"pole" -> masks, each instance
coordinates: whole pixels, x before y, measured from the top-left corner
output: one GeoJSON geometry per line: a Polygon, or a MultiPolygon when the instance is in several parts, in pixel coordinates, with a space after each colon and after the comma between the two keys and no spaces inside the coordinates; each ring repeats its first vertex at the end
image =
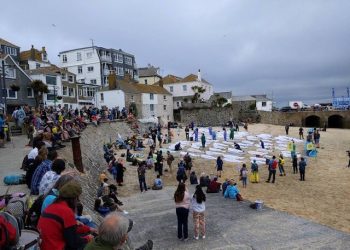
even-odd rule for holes
{"type": "Polygon", "coordinates": [[[75,137],[71,137],[72,147],[73,154],[73,158],[75,166],[78,170],[79,172],[84,173],[84,170],[82,160],[81,150],[80,145],[80,140],[79,142],[80,136],[73,136],[75,137]]]}
{"type": "Polygon", "coordinates": [[[56,85],[54,85],[54,111],[56,111],[56,85]]]}
{"type": "Polygon", "coordinates": [[[2,60],[2,69],[3,85],[2,92],[1,94],[3,95],[4,105],[4,114],[6,117],[7,113],[7,109],[6,104],[7,100],[7,90],[6,86],[5,69],[5,62],[6,61],[2,60]],[[6,93],[4,93],[5,91],[6,93]]]}

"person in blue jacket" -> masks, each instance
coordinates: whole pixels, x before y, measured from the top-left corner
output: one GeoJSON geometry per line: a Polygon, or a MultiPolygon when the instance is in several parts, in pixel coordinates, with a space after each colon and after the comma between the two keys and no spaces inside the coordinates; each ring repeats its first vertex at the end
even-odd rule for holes
{"type": "Polygon", "coordinates": [[[225,198],[236,199],[237,199],[237,194],[239,194],[239,191],[234,180],[231,179],[229,182],[229,186],[227,187],[225,192],[224,195],[225,198]]]}

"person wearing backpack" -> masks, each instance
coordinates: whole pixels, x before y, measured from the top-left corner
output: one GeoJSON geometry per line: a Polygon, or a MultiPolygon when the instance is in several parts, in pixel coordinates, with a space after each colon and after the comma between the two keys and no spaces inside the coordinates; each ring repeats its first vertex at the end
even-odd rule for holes
{"type": "Polygon", "coordinates": [[[171,151],[167,151],[167,158],[166,160],[169,167],[170,173],[172,173],[172,163],[174,160],[174,156],[169,152],[171,151]]]}
{"type": "Polygon", "coordinates": [[[286,174],[284,168],[285,161],[282,154],[280,154],[278,164],[280,175],[281,176],[286,176],[286,174]]]}
{"type": "Polygon", "coordinates": [[[179,183],[183,182],[184,183],[187,179],[184,163],[185,162],[181,161],[180,162],[178,166],[178,169],[176,178],[179,183]]]}
{"type": "Polygon", "coordinates": [[[273,156],[271,160],[270,160],[268,165],[269,171],[269,176],[267,181],[265,182],[269,183],[272,176],[272,183],[276,182],[275,181],[276,170],[277,168],[278,163],[275,156],[273,156]]]}
{"type": "Polygon", "coordinates": [[[146,170],[146,163],[147,162],[144,161],[140,162],[138,167],[137,169],[139,184],[141,193],[144,193],[142,192],[147,191],[147,186],[145,178],[146,170]]]}
{"type": "Polygon", "coordinates": [[[5,212],[1,212],[0,215],[0,249],[6,249],[12,246],[15,246],[17,243],[19,236],[17,233],[18,228],[16,229],[17,228],[13,225],[11,223],[7,218],[7,216],[5,212]]]}
{"type": "Polygon", "coordinates": [[[256,162],[256,160],[254,159],[252,164],[251,165],[251,169],[252,173],[251,174],[252,176],[250,182],[254,183],[258,183],[259,181],[258,165],[256,162]]]}

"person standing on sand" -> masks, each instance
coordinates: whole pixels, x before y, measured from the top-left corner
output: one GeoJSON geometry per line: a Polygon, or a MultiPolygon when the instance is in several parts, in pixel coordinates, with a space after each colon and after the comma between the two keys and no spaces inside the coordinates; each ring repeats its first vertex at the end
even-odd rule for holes
{"type": "Polygon", "coordinates": [[[206,140],[204,133],[202,133],[201,139],[202,147],[205,148],[206,140]]]}
{"type": "Polygon", "coordinates": [[[229,136],[230,140],[233,140],[234,138],[234,130],[235,130],[232,126],[230,129],[230,135],[229,136]]]}
{"type": "Polygon", "coordinates": [[[286,176],[286,174],[284,168],[285,161],[282,154],[280,154],[279,159],[278,165],[280,174],[280,176],[286,176]]]}
{"type": "Polygon", "coordinates": [[[260,144],[262,149],[265,149],[264,143],[261,139],[260,141],[260,144]]]}
{"type": "Polygon", "coordinates": [[[220,156],[218,156],[217,159],[216,164],[217,172],[217,176],[220,177],[221,177],[221,173],[223,169],[223,162],[220,156]]]}
{"type": "Polygon", "coordinates": [[[170,173],[172,173],[172,163],[174,160],[174,156],[169,152],[171,151],[167,151],[167,158],[166,160],[169,167],[170,173]]]}
{"type": "Polygon", "coordinates": [[[226,128],[223,128],[223,133],[224,141],[227,141],[227,133],[226,128]]]}
{"type": "Polygon", "coordinates": [[[185,128],[186,140],[189,141],[189,128],[187,125],[185,128]]]}
{"type": "Polygon", "coordinates": [[[293,166],[293,174],[297,174],[298,172],[298,168],[297,155],[296,154],[294,155],[292,161],[293,159],[293,164],[292,162],[293,166]]]}
{"type": "Polygon", "coordinates": [[[271,160],[269,162],[269,173],[268,180],[265,182],[269,183],[272,176],[272,183],[276,182],[275,181],[276,170],[278,163],[275,156],[273,156],[271,160]]]}
{"type": "Polygon", "coordinates": [[[199,132],[198,128],[195,128],[194,133],[194,139],[197,143],[198,141],[198,136],[199,132]]]}
{"type": "Polygon", "coordinates": [[[287,136],[289,133],[289,124],[286,124],[285,127],[285,131],[287,136]]]}
{"type": "Polygon", "coordinates": [[[184,183],[179,183],[177,189],[174,194],[174,198],[176,207],[176,212],[178,224],[178,232],[177,236],[179,240],[183,240],[184,241],[188,240],[188,219],[190,204],[190,195],[184,183]]]}
{"type": "Polygon", "coordinates": [[[247,164],[243,164],[241,169],[240,170],[240,177],[242,181],[243,187],[244,188],[246,188],[247,182],[248,171],[246,165],[247,164]]]}
{"type": "Polygon", "coordinates": [[[299,163],[299,169],[300,177],[300,181],[305,181],[305,170],[307,165],[305,160],[304,157],[301,157],[301,159],[299,163]]]}
{"type": "Polygon", "coordinates": [[[205,239],[205,205],[206,197],[200,185],[196,185],[196,190],[191,200],[191,205],[193,210],[193,214],[194,234],[194,239],[197,240],[199,239],[199,229],[200,229],[202,236],[203,239],[205,239]]]}
{"type": "Polygon", "coordinates": [[[299,139],[304,139],[303,129],[301,126],[299,129],[299,139]]]}
{"type": "Polygon", "coordinates": [[[141,161],[143,162],[140,162],[137,170],[139,183],[141,193],[144,193],[142,192],[147,191],[147,187],[145,178],[146,170],[146,166],[147,166],[145,161],[141,161]]]}
{"type": "Polygon", "coordinates": [[[254,159],[252,164],[251,165],[251,169],[253,177],[252,178],[251,182],[254,183],[258,183],[259,181],[258,165],[256,162],[256,160],[254,159]]]}

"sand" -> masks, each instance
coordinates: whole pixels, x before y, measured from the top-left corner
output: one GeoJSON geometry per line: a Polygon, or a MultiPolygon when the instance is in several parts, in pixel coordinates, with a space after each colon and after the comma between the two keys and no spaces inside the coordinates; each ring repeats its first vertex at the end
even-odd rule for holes
{"type": "MultiPolygon", "coordinates": [[[[265,205],[270,207],[312,220],[312,221],[332,227],[336,229],[350,233],[350,168],[346,168],[348,161],[346,150],[350,150],[349,146],[350,138],[350,131],[343,129],[327,129],[327,132],[321,132],[321,136],[319,153],[317,158],[309,158],[304,182],[299,181],[299,175],[292,173],[292,166],[290,158],[286,158],[285,168],[287,175],[282,177],[277,174],[275,184],[265,183],[268,175],[268,171],[266,165],[261,165],[259,169],[261,179],[261,183],[248,183],[247,188],[244,189],[238,180],[240,164],[236,163],[224,163],[224,170],[220,179],[221,182],[226,178],[234,178],[237,182],[242,195],[246,199],[253,201],[257,199],[263,200],[265,205]]],[[[128,196],[135,192],[140,192],[138,185],[136,173],[136,167],[128,164],[125,174],[125,180],[126,186],[120,187],[118,192],[122,196],[128,196]]],[[[248,132],[254,134],[267,133],[274,136],[285,135],[284,127],[271,125],[259,124],[249,125],[248,132]]],[[[193,159],[193,169],[199,176],[202,171],[212,176],[216,174],[215,161],[198,158],[193,159]]],[[[173,163],[173,173],[166,172],[163,178],[165,185],[176,185],[176,166],[180,159],[178,156],[173,163]]],[[[146,176],[147,184],[151,185],[156,174],[153,170],[148,170],[146,176]]],[[[298,127],[291,127],[289,131],[289,136],[298,137],[298,127]]],[[[172,141],[184,140],[185,135],[182,130],[179,138],[176,134],[172,141]]],[[[250,162],[247,156],[245,161],[250,170],[250,162]]],[[[303,151],[301,144],[297,145],[297,151],[303,151]]],[[[272,152],[277,156],[280,151],[272,152]]],[[[148,154],[148,149],[143,153],[148,154]]],[[[163,148],[169,146],[163,144],[163,148]]]]}

